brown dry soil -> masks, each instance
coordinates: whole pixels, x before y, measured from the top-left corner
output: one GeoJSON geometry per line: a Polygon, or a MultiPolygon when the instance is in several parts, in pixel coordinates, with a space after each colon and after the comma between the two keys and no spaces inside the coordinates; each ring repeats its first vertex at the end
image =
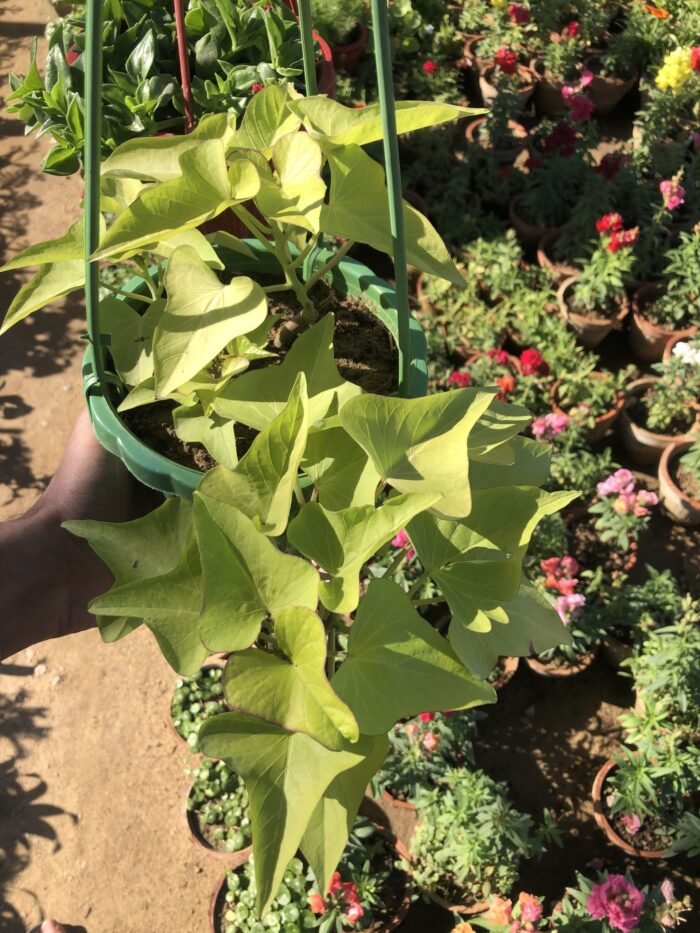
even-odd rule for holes
{"type": "MultiPolygon", "coordinates": [[[[47,915],[85,927],[89,933],[204,933],[210,894],[222,872],[220,862],[195,849],[188,839],[184,811],[189,756],[165,723],[174,678],[147,631],[140,631],[114,646],[102,646],[95,631],[31,648],[0,665],[0,931],[23,933],[47,915]]],[[[510,785],[516,804],[534,814],[549,806],[561,821],[565,847],[526,867],[522,879],[525,889],[554,898],[593,857],[603,858],[617,870],[628,864],[603,838],[593,821],[589,793],[595,772],[618,740],[617,714],[633,700],[626,683],[599,661],[574,681],[552,682],[521,668],[490,713],[477,746],[478,763],[510,785]]],[[[80,378],[82,307],[71,299],[20,324],[0,340],[0,521],[20,515],[35,499],[57,466],[72,423],[81,407],[80,378]]],[[[20,123],[4,114],[0,116],[0,260],[30,243],[58,235],[79,214],[80,179],[56,179],[41,175],[38,168],[47,143],[24,137],[20,123]]],[[[52,9],[46,0],[21,0],[3,8],[0,24],[0,74],[25,69],[31,37],[41,36],[52,9]]],[[[685,892],[698,866],[679,860],[674,865],[633,865],[638,880],[655,880],[667,872],[685,892]]],[[[418,903],[402,928],[407,931],[450,930],[450,916],[418,903]]],[[[22,276],[0,275],[4,308],[22,276]]],[[[409,833],[413,817],[397,810],[391,815],[402,837],[409,833]]],[[[678,566],[680,556],[688,557],[685,540],[676,554],[658,561],[678,566]]]]}

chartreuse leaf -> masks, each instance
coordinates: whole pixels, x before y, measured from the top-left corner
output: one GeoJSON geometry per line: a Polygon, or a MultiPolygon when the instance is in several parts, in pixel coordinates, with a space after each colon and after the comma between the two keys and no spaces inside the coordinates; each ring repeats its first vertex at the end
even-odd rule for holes
{"type": "Polygon", "coordinates": [[[256,526],[267,535],[280,536],[287,526],[293,492],[306,442],[308,427],[306,381],[304,374],[299,373],[286,407],[258,436],[234,470],[216,469],[209,473],[200,486],[200,492],[214,500],[234,506],[252,520],[256,526]]]}
{"type": "MultiPolygon", "coordinates": [[[[362,737],[354,744],[347,743],[341,751],[331,751],[303,733],[292,733],[244,714],[224,713],[203,722],[199,732],[199,746],[205,755],[224,760],[243,778],[250,799],[258,912],[263,915],[279,887],[287,865],[298,849],[308,825],[324,796],[339,775],[353,771],[350,789],[354,791],[352,803],[357,799],[357,785],[371,774],[378,768],[386,753],[386,737],[362,737]]],[[[313,846],[313,853],[319,857],[315,870],[328,871],[329,859],[322,857],[321,846],[313,846]]],[[[330,877],[317,879],[324,890],[330,877]]],[[[347,840],[343,826],[340,840],[344,845],[347,840]]],[[[341,825],[337,818],[333,824],[340,831],[341,825]]],[[[333,793],[344,789],[340,784],[333,793]]],[[[340,806],[349,806],[344,799],[340,806]]]]}
{"type": "Polygon", "coordinates": [[[184,153],[197,148],[206,140],[219,140],[227,147],[234,133],[235,118],[231,113],[205,115],[191,134],[131,139],[119,146],[102,164],[101,171],[103,176],[108,175],[162,182],[168,181],[178,178],[182,173],[179,159],[184,153]]]}
{"type": "Polygon", "coordinates": [[[373,505],[380,478],[368,455],[339,424],[337,417],[326,421],[317,429],[309,433],[301,465],[303,470],[311,479],[317,491],[320,505],[335,511],[353,507],[373,505]]]}
{"type": "Polygon", "coordinates": [[[313,233],[319,232],[321,211],[326,193],[326,184],[321,175],[323,157],[320,145],[306,133],[296,132],[281,137],[275,144],[272,151],[272,157],[275,173],[261,173],[261,186],[255,202],[265,217],[301,227],[313,233]]]}
{"type": "Polygon", "coordinates": [[[213,360],[228,342],[259,327],[267,317],[267,301],[263,289],[248,276],[238,276],[225,286],[192,247],[182,246],[172,255],[165,274],[165,285],[168,295],[167,303],[154,334],[153,351],[157,395],[163,397],[193,377],[213,360]]]}
{"type": "Polygon", "coordinates": [[[403,590],[390,580],[377,579],[370,582],[350,631],[347,657],[332,679],[332,686],[353,711],[362,734],[377,735],[385,733],[400,720],[426,710],[460,709],[495,702],[496,696],[492,687],[471,675],[445,638],[420,616],[403,590]]]}
{"type": "Polygon", "coordinates": [[[494,393],[490,390],[464,389],[417,399],[403,399],[364,394],[347,402],[340,412],[340,422],[348,433],[369,455],[381,478],[403,493],[422,492],[438,492],[440,501],[433,507],[441,515],[458,517],[468,514],[471,507],[467,443],[471,430],[490,403],[494,393]]]}
{"type": "Polygon", "coordinates": [[[315,569],[302,559],[281,552],[255,526],[253,522],[235,507],[198,493],[194,497],[194,519],[204,581],[203,608],[199,625],[202,641],[213,651],[239,651],[252,645],[259,633],[263,619],[293,605],[315,611],[318,601],[319,576],[315,569]]]}
{"type": "Polygon", "coordinates": [[[501,402],[494,399],[479,419],[470,434],[468,444],[470,457],[477,456],[488,462],[511,463],[514,455],[507,449],[507,443],[527,427],[532,419],[528,410],[523,407],[501,402]]]}
{"type": "Polygon", "coordinates": [[[100,211],[118,214],[127,208],[140,194],[144,188],[144,182],[136,179],[111,176],[101,178],[100,189],[100,211]]]}
{"type": "Polygon", "coordinates": [[[222,141],[214,139],[200,142],[198,146],[183,153],[180,158],[181,173],[177,178],[148,187],[115,221],[101,240],[93,258],[100,259],[122,254],[139,246],[145,246],[163,238],[168,238],[186,229],[192,228],[216,216],[231,206],[254,197],[259,189],[259,174],[250,160],[238,159],[228,170],[222,141]]]}
{"type": "Polygon", "coordinates": [[[329,749],[340,750],[345,740],[356,742],[359,738],[359,729],[352,711],[336,694],[327,680],[325,669],[327,650],[326,634],[321,620],[312,610],[296,607],[279,610],[274,619],[276,645],[284,657],[259,649],[250,649],[232,655],[227,664],[224,679],[224,688],[227,701],[232,708],[275,724],[292,732],[304,732],[329,749]]]}
{"type": "Polygon", "coordinates": [[[511,486],[515,480],[522,485],[539,486],[545,483],[550,474],[551,446],[523,437],[514,437],[501,447],[489,452],[470,452],[470,464],[469,479],[473,491],[501,486],[511,486]],[[494,462],[497,454],[502,462],[494,462]]]}
{"type": "Polygon", "coordinates": [[[300,844],[301,850],[309,863],[321,890],[326,891],[341,857],[369,782],[385,760],[388,749],[388,740],[386,736],[376,736],[370,740],[366,737],[362,739],[367,749],[366,754],[355,766],[341,772],[331,782],[312,814],[300,844]]]}
{"type": "Polygon", "coordinates": [[[301,124],[300,118],[291,112],[288,106],[290,94],[287,86],[276,84],[268,86],[253,96],[246,108],[241,125],[234,135],[230,143],[231,147],[261,151],[268,159],[272,154],[272,147],[284,135],[296,132],[301,124]]]}
{"type": "Polygon", "coordinates": [[[172,413],[175,432],[182,441],[191,444],[201,444],[216,461],[224,467],[233,468],[237,462],[237,450],[233,424],[214,413],[210,415],[205,413],[200,403],[190,406],[183,405],[174,409],[172,413]]]}
{"type": "Polygon", "coordinates": [[[478,676],[486,677],[496,664],[499,656],[526,656],[534,652],[539,653],[563,644],[572,644],[572,636],[548,601],[533,586],[523,583],[514,599],[501,603],[495,602],[485,603],[462,597],[453,600],[450,604],[453,614],[449,630],[449,640],[460,659],[478,676]]]}
{"type": "Polygon", "coordinates": [[[9,261],[0,268],[0,272],[33,266],[43,266],[60,262],[84,259],[84,227],[82,219],[72,225],[66,234],[58,238],[33,245],[19,252],[9,261]]]}
{"type": "MultiPolygon", "coordinates": [[[[393,243],[387,206],[387,192],[384,169],[372,159],[358,146],[348,146],[326,153],[331,173],[330,200],[322,209],[321,227],[326,233],[364,243],[393,256],[393,243]]],[[[404,201],[403,211],[406,236],[408,261],[419,269],[460,286],[465,284],[444,243],[435,229],[425,217],[404,201]]]]}
{"type": "Polygon", "coordinates": [[[107,295],[100,303],[100,328],[103,333],[110,335],[109,350],[118,374],[127,386],[136,386],[153,376],[153,364],[152,347],[154,331],[165,307],[165,300],[159,299],[148,305],[146,310],[142,315],[126,302],[107,295]]]}
{"type": "Polygon", "coordinates": [[[288,527],[287,536],[292,545],[319,565],[331,579],[321,583],[320,596],[325,607],[336,613],[349,613],[357,607],[360,594],[359,575],[362,565],[385,544],[417,514],[431,507],[439,496],[433,492],[393,496],[377,509],[374,505],[331,511],[314,501],[303,507],[288,527]]]}
{"type": "Polygon", "coordinates": [[[224,263],[220,260],[208,239],[199,231],[199,230],[191,229],[182,232],[166,240],[159,241],[146,247],[149,252],[169,259],[180,246],[187,246],[195,250],[200,259],[212,268],[220,270],[224,269],[224,263]]]}
{"type": "MultiPolygon", "coordinates": [[[[311,136],[319,138],[324,145],[343,146],[352,145],[363,146],[382,139],[383,134],[381,114],[379,104],[373,104],[363,108],[349,108],[327,97],[311,97],[288,102],[289,110],[298,115],[311,136]]],[[[397,101],[395,107],[397,131],[400,134],[442,124],[463,117],[472,116],[487,112],[450,104],[424,101],[397,101]]]]}
{"type": "Polygon", "coordinates": [[[305,373],[307,382],[309,424],[313,425],[324,418],[333,407],[340,407],[348,399],[361,393],[361,388],[343,380],[338,371],[333,354],[334,315],[329,313],[295,340],[281,365],[247,373],[232,381],[220,394],[214,402],[215,410],[221,415],[258,430],[265,428],[285,407],[299,372],[305,373]]]}
{"type": "Polygon", "coordinates": [[[42,265],[30,280],[22,286],[10,304],[0,330],[0,335],[4,334],[8,329],[34,312],[82,287],[85,281],[85,264],[83,260],[73,261],[63,261],[42,265]]]}
{"type": "MultiPolygon", "coordinates": [[[[158,577],[173,570],[181,557],[192,528],[192,512],[190,504],[183,499],[171,498],[144,517],[125,523],[109,523],[89,520],[64,522],[63,527],[71,533],[84,539],[109,568],[115,579],[115,587],[134,581],[158,577]]],[[[97,619],[102,640],[108,643],[116,641],[140,625],[143,619],[131,617],[115,618],[104,616],[97,619]]]]}
{"type": "Polygon", "coordinates": [[[185,675],[193,674],[200,668],[208,653],[198,636],[197,624],[201,605],[201,571],[196,543],[192,537],[174,568],[159,576],[133,581],[114,587],[107,593],[93,600],[87,608],[95,614],[143,619],[148,627],[152,630],[167,661],[179,673],[185,675]]]}

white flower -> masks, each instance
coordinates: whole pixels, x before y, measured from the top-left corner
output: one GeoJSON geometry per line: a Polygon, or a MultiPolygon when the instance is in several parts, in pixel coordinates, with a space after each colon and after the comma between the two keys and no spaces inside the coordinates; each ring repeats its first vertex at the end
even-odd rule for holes
{"type": "Polygon", "coordinates": [[[680,359],[685,365],[700,366],[700,347],[695,347],[686,342],[682,341],[675,345],[672,351],[672,355],[680,359]]]}

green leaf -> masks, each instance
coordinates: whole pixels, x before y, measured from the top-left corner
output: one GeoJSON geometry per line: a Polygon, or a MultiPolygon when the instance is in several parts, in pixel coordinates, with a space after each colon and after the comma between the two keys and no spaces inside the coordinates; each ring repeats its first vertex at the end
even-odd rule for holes
{"type": "MultiPolygon", "coordinates": [[[[359,775],[365,777],[370,760],[375,771],[386,753],[386,738],[364,738],[340,751],[330,751],[303,733],[290,733],[275,726],[242,714],[225,713],[213,717],[201,725],[199,733],[200,750],[206,755],[224,760],[243,778],[250,800],[258,913],[264,914],[280,885],[286,866],[296,853],[312,817],[317,816],[319,804],[335,779],[341,774],[355,769],[354,790],[359,775]]],[[[318,868],[327,871],[329,862],[320,858],[318,868]]],[[[321,850],[314,846],[314,854],[321,850]]]]}
{"type": "Polygon", "coordinates": [[[204,601],[199,627],[202,640],[212,651],[238,651],[251,646],[259,634],[262,620],[292,605],[316,610],[319,582],[318,573],[305,560],[280,552],[255,526],[252,521],[236,508],[198,493],[194,496],[194,517],[204,582],[204,601]]]}
{"type": "Polygon", "coordinates": [[[449,630],[449,640],[460,659],[478,676],[487,677],[501,656],[529,656],[532,652],[540,653],[560,645],[572,643],[572,637],[549,602],[532,586],[522,583],[515,598],[500,605],[496,602],[483,604],[463,597],[450,604],[454,614],[449,630]]]}
{"type": "Polygon", "coordinates": [[[490,453],[470,452],[470,468],[469,477],[472,491],[501,486],[511,486],[516,480],[520,485],[541,486],[549,479],[552,450],[550,446],[528,438],[518,436],[513,438],[503,447],[497,449],[496,453],[500,452],[502,461],[504,448],[508,456],[506,462],[493,462],[495,458],[490,453]]]}
{"type": "Polygon", "coordinates": [[[127,74],[136,82],[142,82],[146,79],[155,59],[155,38],[152,30],[148,30],[143,36],[133,49],[127,58],[124,66],[127,74]]]}
{"type": "Polygon", "coordinates": [[[368,455],[340,426],[335,419],[328,419],[320,428],[311,432],[308,437],[301,465],[306,475],[310,477],[317,491],[320,505],[335,511],[356,506],[368,506],[373,504],[380,478],[368,455]]]}
{"type": "Polygon", "coordinates": [[[42,265],[38,272],[25,284],[21,287],[11,303],[0,329],[0,336],[5,333],[8,329],[34,312],[82,287],[85,281],[85,262],[81,261],[62,261],[58,263],[42,265]]]}
{"type": "Polygon", "coordinates": [[[147,306],[146,310],[142,315],[127,303],[109,295],[100,301],[100,330],[110,336],[109,348],[116,370],[125,384],[129,386],[138,385],[153,376],[152,340],[155,329],[165,306],[165,301],[160,299],[147,306]]]}
{"type": "Polygon", "coordinates": [[[471,507],[467,443],[469,434],[493,398],[492,390],[462,389],[418,399],[403,399],[364,394],[347,402],[340,412],[340,421],[343,427],[368,454],[381,477],[401,492],[434,492],[440,494],[440,501],[434,507],[439,514],[449,516],[467,515],[471,507]]]}
{"type": "Polygon", "coordinates": [[[102,259],[117,255],[139,246],[145,246],[160,239],[166,239],[186,229],[193,228],[216,216],[234,204],[253,198],[259,190],[259,177],[253,163],[239,158],[228,171],[222,140],[215,139],[200,142],[196,148],[185,151],[180,158],[181,175],[177,178],[148,187],[115,221],[101,241],[92,259],[102,259]]]}
{"type": "Polygon", "coordinates": [[[51,148],[42,161],[41,166],[41,171],[49,175],[62,176],[68,176],[77,173],[81,166],[80,158],[73,146],[65,145],[58,143],[51,148]]]}
{"type": "Polygon", "coordinates": [[[185,246],[195,250],[200,259],[210,267],[219,270],[224,270],[224,264],[219,258],[206,236],[196,229],[184,231],[169,238],[147,246],[147,251],[169,259],[178,248],[185,246]]]}
{"type": "Polygon", "coordinates": [[[268,158],[272,155],[272,147],[282,136],[298,131],[301,120],[288,109],[289,93],[287,86],[276,84],[264,88],[252,97],[246,108],[240,128],[236,131],[230,146],[245,149],[259,150],[268,158]]]}
{"type": "Polygon", "coordinates": [[[320,594],[322,603],[330,610],[339,614],[351,612],[357,607],[360,596],[359,574],[363,564],[385,544],[417,514],[432,506],[439,496],[432,492],[393,496],[377,509],[372,505],[331,512],[316,502],[305,505],[290,524],[286,535],[294,547],[316,562],[332,579],[321,583],[320,594]]]}
{"type": "MultiPolygon", "coordinates": [[[[183,499],[171,498],[144,517],[129,522],[115,523],[88,520],[64,522],[62,526],[72,534],[84,539],[109,568],[115,579],[115,587],[131,582],[158,577],[173,570],[181,557],[192,528],[192,512],[190,504],[183,499]]],[[[103,642],[114,642],[143,623],[141,618],[124,618],[98,617],[97,621],[103,642]]]]}
{"type": "Polygon", "coordinates": [[[418,614],[407,595],[393,582],[383,579],[371,580],[350,631],[347,658],[332,679],[332,686],[354,712],[362,734],[377,735],[385,733],[400,720],[426,710],[447,710],[467,708],[496,701],[496,694],[491,686],[473,677],[444,638],[418,614]]]}
{"type": "MultiPolygon", "coordinates": [[[[172,415],[176,434],[184,442],[190,444],[201,444],[216,461],[224,467],[234,467],[237,462],[237,451],[233,424],[214,413],[210,415],[203,411],[201,404],[190,406],[183,405],[173,410],[172,415]]],[[[212,469],[205,477],[212,474],[212,469]]]]}
{"type": "Polygon", "coordinates": [[[254,522],[256,526],[267,535],[278,536],[284,533],[289,517],[293,492],[306,442],[308,428],[306,382],[304,374],[300,373],[293,387],[287,406],[260,434],[234,470],[213,470],[200,485],[200,492],[210,498],[236,507],[254,522]]]}
{"type": "MultiPolygon", "coordinates": [[[[383,168],[357,146],[349,146],[328,152],[328,161],[331,172],[331,183],[329,201],[322,209],[321,226],[325,233],[363,243],[393,256],[393,241],[390,225],[387,190],[383,168]]],[[[405,201],[403,207],[408,261],[422,271],[438,276],[460,286],[465,284],[444,243],[429,221],[405,201]]]]}
{"type": "Polygon", "coordinates": [[[176,389],[207,366],[230,341],[259,327],[267,317],[267,301],[263,289],[248,276],[234,277],[228,285],[222,284],[217,276],[190,246],[182,246],[172,255],[165,274],[165,284],[168,300],[154,335],[153,348],[157,394],[161,397],[176,389]]]}
{"type": "MultiPolygon", "coordinates": [[[[320,140],[326,146],[346,146],[351,145],[364,146],[383,138],[382,118],[379,104],[372,104],[364,108],[350,108],[326,97],[311,97],[289,102],[288,108],[300,117],[309,133],[320,140]]],[[[445,103],[422,101],[396,101],[395,107],[397,131],[400,134],[438,125],[465,117],[472,117],[488,112],[484,110],[468,108],[445,103]]]]}
{"type": "Polygon", "coordinates": [[[343,380],[338,371],[333,354],[334,315],[329,313],[295,340],[281,365],[244,374],[230,383],[214,402],[215,410],[221,415],[262,431],[284,408],[300,371],[306,374],[309,407],[309,424],[313,425],[327,416],[332,407],[339,407],[349,398],[361,393],[361,388],[343,380]]]}
{"type": "Polygon", "coordinates": [[[276,616],[274,632],[277,647],[284,657],[259,649],[251,649],[232,655],[227,664],[224,679],[225,696],[232,709],[255,716],[293,732],[304,732],[329,749],[340,750],[345,741],[358,742],[359,730],[352,712],[338,697],[327,680],[325,670],[327,651],[326,635],[322,621],[315,613],[307,609],[293,607],[281,610],[276,616]]]}
{"type": "Polygon", "coordinates": [[[323,158],[320,146],[306,133],[298,132],[285,135],[276,142],[272,151],[272,160],[277,176],[261,172],[261,187],[255,201],[264,217],[301,227],[313,233],[319,232],[321,212],[327,188],[321,174],[323,158]]]}
{"type": "Polygon", "coordinates": [[[82,218],[70,227],[66,234],[58,238],[33,245],[19,252],[8,262],[0,268],[0,272],[32,266],[41,266],[65,261],[78,260],[84,260],[84,231],[82,218]]]}
{"type": "MultiPolygon", "coordinates": [[[[494,399],[489,407],[482,415],[469,436],[469,447],[470,457],[478,456],[488,460],[488,454],[493,454],[501,449],[514,437],[527,428],[532,419],[528,410],[523,407],[501,402],[494,399]]],[[[495,458],[493,462],[504,462],[495,458]]],[[[513,462],[509,456],[506,462],[513,462]]]]}
{"type": "Polygon", "coordinates": [[[164,182],[179,178],[183,174],[179,159],[184,153],[198,148],[206,140],[219,140],[227,147],[234,133],[235,117],[227,113],[205,115],[191,134],[160,137],[150,137],[129,140],[118,147],[101,165],[102,175],[112,175],[130,178],[164,182]]]}

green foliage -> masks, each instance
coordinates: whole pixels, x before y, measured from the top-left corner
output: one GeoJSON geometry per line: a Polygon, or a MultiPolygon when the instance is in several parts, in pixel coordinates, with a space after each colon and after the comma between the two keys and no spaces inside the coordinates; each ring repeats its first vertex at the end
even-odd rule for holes
{"type": "Polygon", "coordinates": [[[670,359],[651,367],[659,376],[653,383],[639,398],[647,428],[652,431],[671,434],[684,433],[692,427],[695,420],[695,407],[700,396],[700,367],[685,362],[683,358],[674,354],[670,359]]]}
{"type": "Polygon", "coordinates": [[[696,322],[700,316],[700,289],[698,285],[700,278],[700,228],[690,233],[682,231],[679,236],[679,243],[665,253],[663,272],[664,293],[643,310],[644,315],[660,326],[675,329],[686,327],[696,322]]]}
{"type": "Polygon", "coordinates": [[[365,0],[312,0],[311,5],[312,22],[321,35],[330,43],[336,45],[347,43],[358,22],[364,22],[368,12],[365,0]]]}
{"type": "Polygon", "coordinates": [[[629,247],[624,246],[614,252],[609,250],[607,238],[601,238],[588,260],[582,260],[582,270],[571,288],[571,309],[584,314],[592,312],[601,317],[614,318],[620,313],[620,304],[625,296],[625,286],[630,280],[635,261],[634,251],[629,247]]]}
{"type": "Polygon", "coordinates": [[[252,841],[247,793],[239,777],[223,762],[215,762],[205,758],[190,774],[195,778],[187,800],[187,810],[193,814],[199,825],[201,834],[219,851],[236,852],[250,845],[252,841]]]}
{"type": "Polygon", "coordinates": [[[174,728],[186,741],[193,752],[199,751],[198,737],[199,727],[208,719],[226,709],[222,685],[223,669],[218,666],[210,666],[198,671],[195,675],[178,680],[171,701],[171,716],[174,728]]]}
{"type": "Polygon", "coordinates": [[[700,483],[700,442],[696,441],[691,446],[679,459],[679,463],[684,471],[692,476],[697,483],[700,483]]]}

